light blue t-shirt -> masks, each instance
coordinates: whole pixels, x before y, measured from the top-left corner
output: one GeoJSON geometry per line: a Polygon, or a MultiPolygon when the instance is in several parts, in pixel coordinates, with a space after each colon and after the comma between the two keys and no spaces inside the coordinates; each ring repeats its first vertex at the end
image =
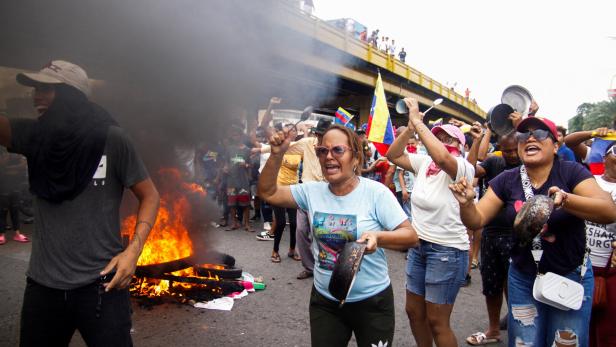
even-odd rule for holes
{"type": "MultiPolygon", "coordinates": [[[[352,192],[344,196],[336,196],[329,189],[327,182],[310,182],[291,186],[291,192],[299,208],[307,211],[311,223],[313,236],[312,251],[315,260],[314,273],[314,286],[323,295],[331,300],[337,301],[329,292],[328,288],[332,271],[336,260],[338,251],[342,250],[345,243],[359,238],[364,231],[375,231],[392,230],[408,219],[406,215],[390,190],[381,183],[360,177],[360,183],[352,192]]],[[[347,298],[347,302],[357,302],[373,296],[385,290],[390,285],[386,256],[383,248],[377,248],[376,252],[365,256],[353,286],[347,298]]]]}

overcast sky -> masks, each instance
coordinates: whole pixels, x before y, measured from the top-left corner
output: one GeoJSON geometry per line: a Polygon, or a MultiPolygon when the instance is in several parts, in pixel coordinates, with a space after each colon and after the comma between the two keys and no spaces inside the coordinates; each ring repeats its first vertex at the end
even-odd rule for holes
{"type": "Polygon", "coordinates": [[[575,115],[577,106],[582,103],[607,100],[607,90],[616,71],[616,0],[555,1],[549,0],[536,1],[524,0],[510,1],[490,0],[464,1],[446,0],[442,1],[362,0],[314,0],[316,16],[323,19],[352,18],[368,27],[368,35],[374,29],[380,29],[380,34],[395,39],[398,47],[406,47],[408,64],[442,83],[457,83],[456,91],[462,92],[468,87],[480,106],[485,110],[499,103],[502,92],[509,85],[518,84],[527,88],[540,105],[539,115],[552,119],[558,124],[567,126],[567,120],[575,115]]]}

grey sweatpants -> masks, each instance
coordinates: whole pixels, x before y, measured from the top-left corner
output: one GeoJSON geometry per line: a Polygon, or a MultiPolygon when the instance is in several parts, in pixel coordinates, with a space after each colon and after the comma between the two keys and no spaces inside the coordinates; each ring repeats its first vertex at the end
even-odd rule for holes
{"type": "Polygon", "coordinates": [[[311,229],[307,213],[301,209],[297,209],[297,216],[296,239],[296,248],[300,255],[302,264],[306,271],[313,272],[314,266],[314,257],[311,250],[312,239],[311,236],[311,229]]]}

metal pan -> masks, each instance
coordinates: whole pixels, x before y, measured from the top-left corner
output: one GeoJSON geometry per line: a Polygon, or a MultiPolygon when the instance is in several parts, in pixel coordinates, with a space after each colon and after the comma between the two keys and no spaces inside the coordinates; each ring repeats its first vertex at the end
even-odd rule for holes
{"type": "Polygon", "coordinates": [[[519,246],[524,247],[530,244],[535,236],[539,234],[550,217],[550,216],[554,209],[554,203],[553,198],[543,195],[535,195],[523,204],[514,221],[514,230],[519,246]]]}
{"type": "Polygon", "coordinates": [[[501,103],[506,104],[510,106],[516,111],[522,114],[522,118],[523,117],[527,116],[533,99],[529,91],[523,87],[518,85],[511,85],[504,90],[501,97],[501,103]]]}
{"type": "Polygon", "coordinates": [[[514,129],[512,121],[509,119],[509,115],[515,110],[508,104],[498,104],[490,109],[488,112],[488,117],[490,128],[497,134],[501,136],[509,135],[514,129]]]}
{"type": "Polygon", "coordinates": [[[358,271],[362,262],[366,247],[366,243],[348,242],[338,255],[330,280],[328,288],[333,297],[340,301],[340,307],[343,306],[352,288],[358,271]]]}

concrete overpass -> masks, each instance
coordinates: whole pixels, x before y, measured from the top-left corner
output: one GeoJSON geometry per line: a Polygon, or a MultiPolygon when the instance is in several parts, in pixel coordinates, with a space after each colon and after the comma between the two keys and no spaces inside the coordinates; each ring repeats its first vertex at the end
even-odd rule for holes
{"type": "Polygon", "coordinates": [[[295,31],[313,38],[322,45],[321,50],[337,50],[346,55],[346,64],[334,63],[327,59],[327,54],[297,55],[287,52],[286,58],[321,71],[339,76],[344,79],[347,92],[341,92],[337,100],[341,105],[356,109],[359,101],[359,112],[362,122],[366,121],[369,113],[373,94],[361,95],[375,86],[377,71],[381,72],[391,114],[394,119],[398,118],[398,122],[402,121],[392,108],[399,97],[413,96],[427,108],[435,98],[441,97],[445,99],[444,103],[436,107],[436,112],[430,114],[431,118],[453,117],[469,123],[485,120],[487,114],[476,104],[414,68],[374,48],[369,44],[353,37],[348,33],[333,26],[316,17],[307,14],[284,2],[286,15],[281,17],[280,23],[290,30],[295,31]]]}

